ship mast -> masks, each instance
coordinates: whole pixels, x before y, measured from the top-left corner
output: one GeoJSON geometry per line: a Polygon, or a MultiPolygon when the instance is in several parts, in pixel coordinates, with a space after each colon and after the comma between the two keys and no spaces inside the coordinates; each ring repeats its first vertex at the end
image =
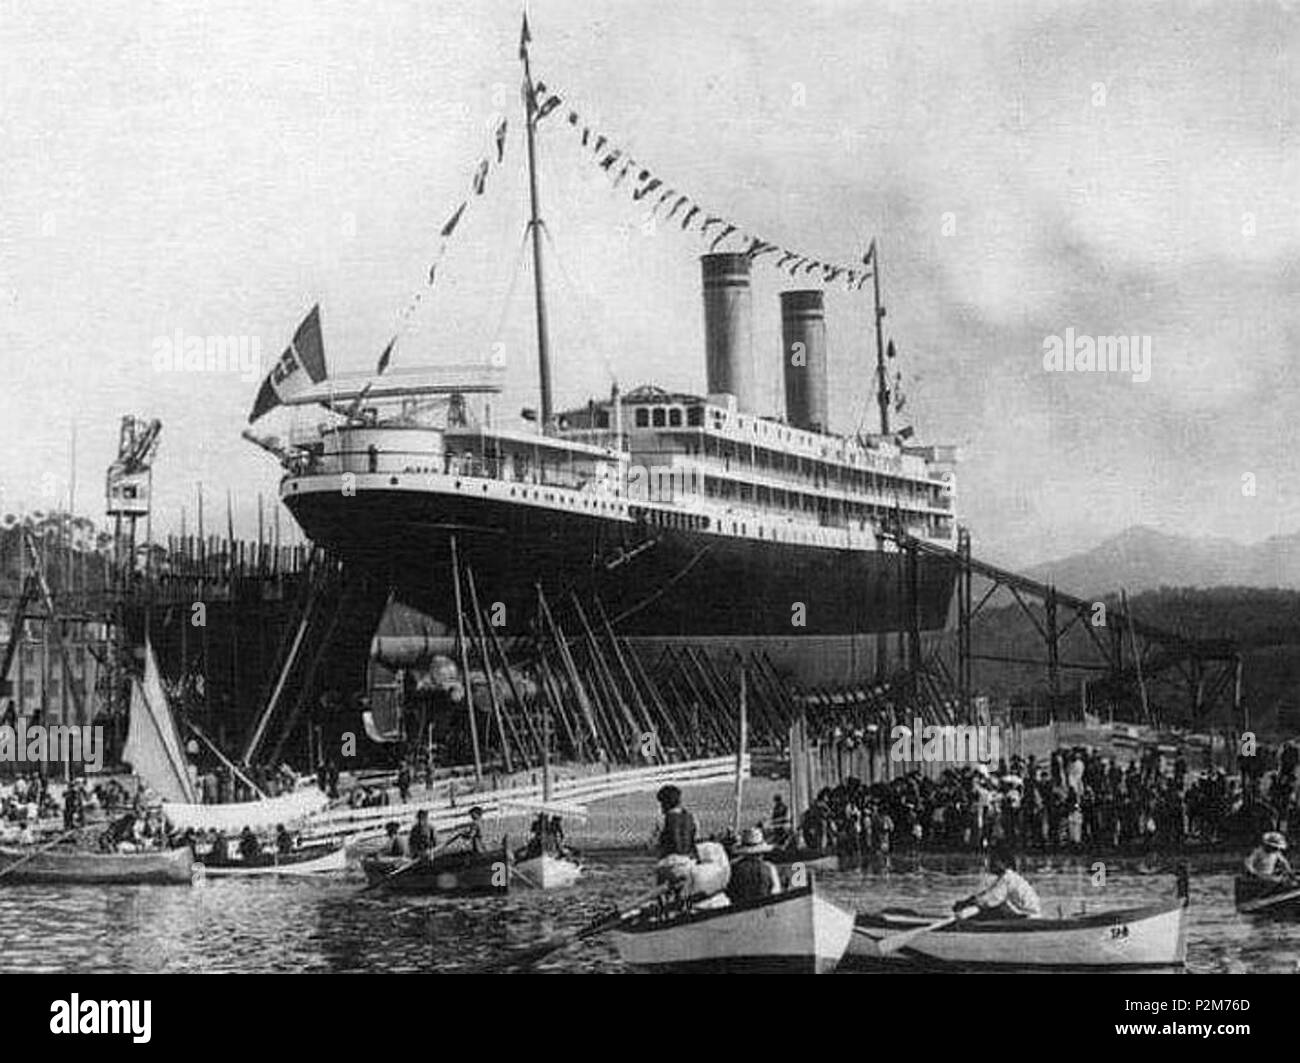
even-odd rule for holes
{"type": "Polygon", "coordinates": [[[877,365],[878,383],[877,398],[879,409],[881,435],[887,437],[890,433],[890,423],[889,410],[890,398],[885,361],[882,322],[885,315],[885,308],[881,305],[879,276],[880,272],[878,245],[873,239],[869,254],[871,260],[873,287],[873,310],[877,355],[877,365]]]}
{"type": "Polygon", "coordinates": [[[550,433],[552,418],[552,404],[547,316],[544,294],[541,236],[542,222],[540,217],[535,142],[535,131],[537,104],[531,73],[528,46],[531,40],[526,13],[523,22],[520,47],[520,57],[524,67],[524,88],[526,115],[526,129],[530,200],[530,217],[529,226],[532,238],[534,286],[540,391],[540,424],[543,435],[550,433]]]}

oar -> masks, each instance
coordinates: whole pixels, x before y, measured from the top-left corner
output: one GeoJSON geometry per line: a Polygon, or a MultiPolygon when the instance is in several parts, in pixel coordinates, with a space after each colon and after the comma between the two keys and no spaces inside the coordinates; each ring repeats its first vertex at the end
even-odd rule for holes
{"type": "Polygon", "coordinates": [[[881,955],[889,955],[907,946],[919,936],[938,930],[968,918],[979,910],[976,906],[970,906],[951,916],[939,921],[885,938],[877,942],[877,948],[881,955]]]}
{"type": "Polygon", "coordinates": [[[79,827],[63,833],[52,841],[40,846],[13,863],[8,867],[0,871],[0,879],[41,853],[45,852],[78,833],[79,827]]]}
{"type": "Polygon", "coordinates": [[[636,899],[629,907],[598,919],[577,930],[550,939],[537,946],[516,952],[477,969],[474,973],[490,973],[516,967],[533,966],[550,955],[580,941],[611,930],[641,914],[648,905],[668,892],[671,887],[662,886],[636,899]]]}
{"type": "Polygon", "coordinates": [[[1293,899],[1300,898],[1300,886],[1281,893],[1274,894],[1240,905],[1237,911],[1247,913],[1260,910],[1281,902],[1293,899]]]}

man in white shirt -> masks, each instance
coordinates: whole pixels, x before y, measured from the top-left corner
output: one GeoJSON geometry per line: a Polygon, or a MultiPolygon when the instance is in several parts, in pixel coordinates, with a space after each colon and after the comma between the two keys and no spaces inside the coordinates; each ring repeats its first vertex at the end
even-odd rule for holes
{"type": "Polygon", "coordinates": [[[1287,847],[1287,841],[1284,835],[1275,831],[1269,831],[1263,835],[1261,845],[1254,850],[1246,862],[1247,872],[1257,878],[1279,882],[1289,882],[1295,877],[1289,864],[1283,853],[1287,847]]]}
{"type": "Polygon", "coordinates": [[[1015,919],[1037,917],[1041,914],[1041,905],[1035,890],[1014,868],[1015,861],[1012,855],[1002,850],[995,850],[990,857],[990,870],[996,877],[995,882],[986,889],[954,905],[954,911],[961,913],[972,905],[978,910],[966,917],[980,919],[1015,919]]]}

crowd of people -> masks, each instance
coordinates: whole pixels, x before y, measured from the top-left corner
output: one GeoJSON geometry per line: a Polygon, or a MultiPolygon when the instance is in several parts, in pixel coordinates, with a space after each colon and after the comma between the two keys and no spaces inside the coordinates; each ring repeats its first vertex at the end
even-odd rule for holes
{"type": "Polygon", "coordinates": [[[85,777],[79,777],[68,783],[53,783],[47,776],[35,771],[17,776],[11,783],[0,785],[0,841],[21,842],[32,837],[41,821],[62,818],[64,830],[69,832],[86,825],[88,820],[95,820],[141,806],[142,798],[138,793],[133,795],[118,780],[107,780],[92,787],[85,777]]]}
{"type": "Polygon", "coordinates": [[[1191,773],[1182,757],[1167,765],[1157,752],[1126,765],[1081,747],[1053,752],[1047,760],[1015,757],[992,770],[986,765],[951,767],[934,779],[914,770],[893,780],[867,785],[854,778],[820,791],[793,831],[783,799],[776,798],[768,834],[777,845],[868,856],[902,850],[975,850],[1004,846],[1027,851],[1171,851],[1239,844],[1273,829],[1284,834],[1297,815],[1296,755],[1284,752],[1273,770],[1230,777],[1223,769],[1191,773]]]}

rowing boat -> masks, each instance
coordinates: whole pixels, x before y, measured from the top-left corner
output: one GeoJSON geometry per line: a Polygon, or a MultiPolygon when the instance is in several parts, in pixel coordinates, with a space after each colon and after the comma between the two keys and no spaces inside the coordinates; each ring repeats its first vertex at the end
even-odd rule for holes
{"type": "Polygon", "coordinates": [[[1186,955],[1186,901],[1181,900],[1169,904],[1127,909],[1062,919],[966,920],[917,936],[896,952],[882,954],[878,944],[885,938],[933,923],[939,916],[896,911],[859,915],[845,961],[858,966],[895,968],[908,964],[930,968],[989,969],[1115,970],[1183,967],[1186,955]]]}
{"type": "Polygon", "coordinates": [[[200,854],[198,864],[209,877],[309,875],[344,871],[347,865],[346,848],[340,843],[324,843],[304,846],[284,855],[273,849],[262,852],[250,861],[232,851],[224,860],[215,860],[209,855],[200,854]]]}
{"type": "Polygon", "coordinates": [[[511,876],[509,872],[510,859],[508,851],[503,845],[502,849],[481,853],[466,851],[447,853],[413,862],[403,858],[380,855],[374,855],[364,858],[361,865],[369,884],[396,893],[415,894],[463,895],[507,892],[511,876]]]}
{"type": "Polygon", "coordinates": [[[847,948],[853,931],[853,915],[819,896],[811,885],[752,902],[713,909],[693,908],[682,914],[661,914],[652,910],[611,932],[622,961],[637,969],[659,973],[708,971],[734,973],[828,973],[836,967],[847,948]]]}
{"type": "Polygon", "coordinates": [[[192,854],[189,848],[128,853],[105,853],[51,849],[42,852],[0,846],[0,884],[189,884],[192,879],[192,854]]]}
{"type": "Polygon", "coordinates": [[[1235,906],[1240,913],[1269,919],[1290,920],[1300,919],[1300,882],[1272,882],[1249,875],[1240,875],[1235,878],[1234,891],[1235,906]]]}

